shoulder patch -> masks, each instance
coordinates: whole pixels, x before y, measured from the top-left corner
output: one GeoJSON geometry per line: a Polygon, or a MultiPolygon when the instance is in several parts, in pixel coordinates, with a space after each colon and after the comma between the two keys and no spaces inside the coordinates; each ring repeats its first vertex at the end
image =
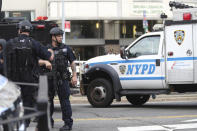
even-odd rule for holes
{"type": "Polygon", "coordinates": [[[67,52],[67,48],[63,48],[63,52],[67,52]]]}

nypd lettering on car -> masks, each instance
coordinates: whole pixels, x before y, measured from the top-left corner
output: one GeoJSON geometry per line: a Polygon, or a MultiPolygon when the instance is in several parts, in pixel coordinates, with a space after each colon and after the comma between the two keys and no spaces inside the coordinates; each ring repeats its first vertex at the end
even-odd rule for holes
{"type": "Polygon", "coordinates": [[[155,71],[155,64],[135,64],[131,65],[128,65],[127,73],[125,74],[130,75],[136,74],[134,75],[143,74],[153,74],[155,71]]]}

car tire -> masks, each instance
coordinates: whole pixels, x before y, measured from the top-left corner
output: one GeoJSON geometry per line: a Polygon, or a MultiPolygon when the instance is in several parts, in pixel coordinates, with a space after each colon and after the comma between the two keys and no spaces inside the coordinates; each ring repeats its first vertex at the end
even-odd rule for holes
{"type": "Polygon", "coordinates": [[[132,104],[136,106],[139,106],[144,104],[149,100],[150,96],[151,95],[129,95],[125,97],[128,99],[127,100],[132,104]]]}
{"type": "Polygon", "coordinates": [[[102,78],[98,78],[96,79],[91,82],[90,83],[88,87],[87,93],[87,97],[90,104],[94,107],[105,107],[109,106],[112,102],[114,97],[114,91],[113,91],[111,83],[107,80],[102,78]]]}

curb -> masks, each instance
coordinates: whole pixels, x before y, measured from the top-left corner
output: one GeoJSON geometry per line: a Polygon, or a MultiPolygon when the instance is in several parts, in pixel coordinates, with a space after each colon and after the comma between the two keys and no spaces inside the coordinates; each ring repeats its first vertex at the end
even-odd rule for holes
{"type": "MultiPolygon", "coordinates": [[[[182,94],[178,93],[172,93],[174,94],[165,95],[161,94],[163,95],[156,95],[156,99],[153,99],[151,96],[148,102],[159,102],[174,101],[197,101],[197,93],[186,93],[182,94]]],[[[84,104],[89,103],[86,96],[82,96],[79,94],[75,94],[70,96],[70,100],[71,104],[84,104]]],[[[124,95],[121,99],[121,102],[116,102],[116,100],[113,101],[113,103],[120,103],[124,102],[129,103],[124,95]]],[[[59,104],[59,100],[57,96],[56,96],[54,100],[55,105],[56,104],[59,104]]]]}

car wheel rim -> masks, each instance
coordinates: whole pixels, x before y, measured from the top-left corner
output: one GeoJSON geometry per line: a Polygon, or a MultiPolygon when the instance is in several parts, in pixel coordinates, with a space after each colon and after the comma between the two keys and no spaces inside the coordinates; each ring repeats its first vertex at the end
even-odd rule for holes
{"type": "Polygon", "coordinates": [[[100,101],[104,100],[106,96],[106,92],[105,88],[101,86],[98,86],[94,88],[92,93],[92,97],[94,100],[99,102],[100,101]]]}

